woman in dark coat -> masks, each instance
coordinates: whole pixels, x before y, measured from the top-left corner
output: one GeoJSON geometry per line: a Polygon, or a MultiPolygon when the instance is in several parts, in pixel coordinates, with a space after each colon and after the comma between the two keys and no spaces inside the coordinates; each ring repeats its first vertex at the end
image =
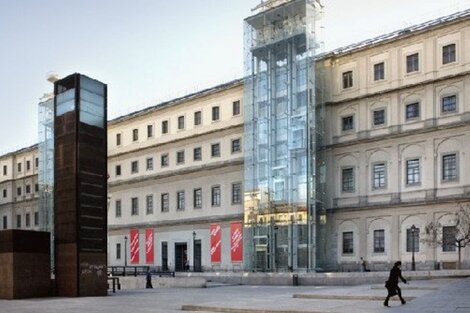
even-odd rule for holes
{"type": "Polygon", "coordinates": [[[395,263],[393,268],[391,269],[389,278],[385,285],[388,291],[388,294],[384,302],[384,306],[389,306],[388,303],[389,299],[395,295],[399,294],[398,295],[400,299],[402,304],[405,304],[406,302],[402,297],[401,293],[401,289],[398,286],[398,281],[400,278],[402,282],[406,284],[407,283],[406,279],[403,278],[401,274],[401,262],[399,261],[395,263]]]}

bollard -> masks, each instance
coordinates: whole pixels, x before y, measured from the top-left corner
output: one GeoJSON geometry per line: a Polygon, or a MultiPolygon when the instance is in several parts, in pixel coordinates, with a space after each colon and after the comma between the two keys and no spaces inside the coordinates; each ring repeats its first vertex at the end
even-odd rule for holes
{"type": "Polygon", "coordinates": [[[299,284],[298,276],[297,274],[293,274],[292,278],[293,280],[292,282],[293,286],[298,286],[299,284]]]}

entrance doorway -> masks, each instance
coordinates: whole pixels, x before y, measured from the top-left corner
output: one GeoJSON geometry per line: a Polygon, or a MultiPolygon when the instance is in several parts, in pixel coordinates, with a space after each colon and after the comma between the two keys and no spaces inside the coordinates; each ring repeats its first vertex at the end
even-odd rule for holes
{"type": "Polygon", "coordinates": [[[187,252],[187,243],[175,243],[175,271],[183,271],[187,270],[189,262],[188,263],[187,252]]]}
{"type": "Polygon", "coordinates": [[[194,257],[193,264],[195,273],[196,272],[201,272],[202,270],[202,264],[201,257],[202,259],[201,246],[201,240],[195,240],[194,243],[194,257]]]}

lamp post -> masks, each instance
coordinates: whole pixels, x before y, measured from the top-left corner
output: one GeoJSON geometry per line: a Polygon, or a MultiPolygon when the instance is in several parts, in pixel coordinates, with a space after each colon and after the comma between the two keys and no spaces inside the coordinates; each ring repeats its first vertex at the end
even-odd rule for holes
{"type": "Polygon", "coordinates": [[[196,237],[196,233],[194,230],[192,234],[193,240],[193,271],[196,272],[196,260],[195,249],[196,237]]]}
{"type": "Polygon", "coordinates": [[[411,226],[412,242],[412,262],[411,267],[412,265],[412,271],[414,271],[416,270],[415,265],[415,233],[417,229],[415,225],[414,224],[411,226]]]}
{"type": "MultiPolygon", "coordinates": [[[[124,260],[124,264],[125,262],[124,266],[127,267],[127,241],[128,239],[126,235],[124,238],[125,243],[124,246],[124,253],[125,255],[124,260]]],[[[124,274],[125,272],[126,268],[125,270],[124,268],[124,274]]]]}

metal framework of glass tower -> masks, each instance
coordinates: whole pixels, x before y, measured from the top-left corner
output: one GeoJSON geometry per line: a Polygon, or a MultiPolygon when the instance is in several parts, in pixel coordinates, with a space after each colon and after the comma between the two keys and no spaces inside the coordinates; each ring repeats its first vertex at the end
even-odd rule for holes
{"type": "Polygon", "coordinates": [[[323,138],[323,127],[324,105],[318,98],[321,93],[315,70],[315,56],[320,46],[317,40],[317,21],[320,17],[322,6],[318,0],[274,0],[261,3],[262,12],[245,19],[245,89],[244,104],[245,128],[244,133],[245,159],[244,180],[245,196],[244,213],[245,233],[245,267],[257,271],[307,271],[317,269],[325,263],[324,226],[326,222],[324,203],[325,168],[323,138]]]}

